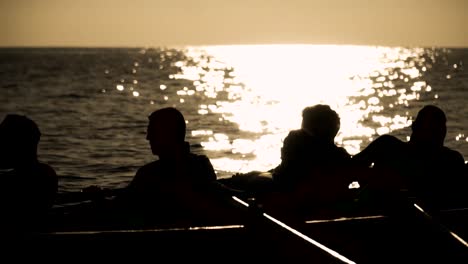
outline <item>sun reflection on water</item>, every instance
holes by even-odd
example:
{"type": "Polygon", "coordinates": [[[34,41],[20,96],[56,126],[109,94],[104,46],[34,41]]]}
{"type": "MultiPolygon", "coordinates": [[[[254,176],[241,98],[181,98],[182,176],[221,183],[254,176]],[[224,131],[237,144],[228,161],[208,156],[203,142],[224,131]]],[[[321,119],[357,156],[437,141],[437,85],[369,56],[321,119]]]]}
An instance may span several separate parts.
{"type": "MultiPolygon", "coordinates": [[[[408,107],[410,101],[419,100],[422,93],[431,93],[431,87],[419,77],[432,65],[425,60],[423,49],[390,48],[380,47],[316,45],[249,45],[247,46],[225,46],[187,47],[185,54],[189,60],[180,60],[173,62],[173,67],[180,67],[180,72],[169,76],[170,81],[187,80],[193,85],[182,86],[176,91],[177,103],[195,103],[190,98],[197,97],[197,114],[200,120],[204,118],[217,121],[217,127],[200,127],[191,131],[191,137],[199,140],[217,170],[227,172],[245,172],[255,170],[269,170],[279,164],[282,141],[290,130],[300,128],[301,112],[304,107],[319,104],[328,104],[341,116],[341,129],[336,138],[336,143],[346,148],[350,154],[355,154],[376,137],[408,126],[412,122],[408,113],[402,114],[401,108],[408,107]]],[[[169,88],[168,83],[158,85],[161,92],[169,88]]],[[[164,100],[170,99],[165,95],[164,100]]]]}

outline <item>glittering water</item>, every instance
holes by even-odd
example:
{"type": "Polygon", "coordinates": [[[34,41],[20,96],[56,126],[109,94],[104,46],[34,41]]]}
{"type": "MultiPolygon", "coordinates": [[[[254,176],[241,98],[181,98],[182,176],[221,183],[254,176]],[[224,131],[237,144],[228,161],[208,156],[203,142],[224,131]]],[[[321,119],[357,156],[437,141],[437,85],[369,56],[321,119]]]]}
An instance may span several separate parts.
{"type": "Polygon", "coordinates": [[[193,152],[207,154],[221,178],[237,172],[272,169],[280,162],[280,149],[287,132],[300,126],[301,110],[306,106],[322,103],[331,105],[341,116],[341,129],[336,139],[337,144],[344,146],[351,154],[355,154],[379,134],[392,133],[405,141],[411,132],[407,127],[424,104],[436,104],[446,111],[449,130],[445,144],[468,157],[468,110],[465,105],[468,99],[468,72],[464,65],[468,60],[468,49],[448,49],[396,48],[357,46],[273,45],[269,46],[223,46],[145,49],[0,49],[0,119],[8,113],[20,113],[28,115],[38,123],[43,134],[40,145],[40,158],[54,167],[60,176],[61,190],[76,190],[91,184],[112,187],[126,185],[140,166],[154,159],[145,138],[147,115],[160,107],[175,106],[183,112],[188,122],[187,140],[192,144],[193,152]]]}

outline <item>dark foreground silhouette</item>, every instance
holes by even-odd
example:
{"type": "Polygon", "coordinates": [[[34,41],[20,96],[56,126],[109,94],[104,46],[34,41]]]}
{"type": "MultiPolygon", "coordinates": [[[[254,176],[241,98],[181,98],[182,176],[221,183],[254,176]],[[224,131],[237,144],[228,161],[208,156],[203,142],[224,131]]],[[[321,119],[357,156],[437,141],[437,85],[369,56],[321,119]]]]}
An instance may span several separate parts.
{"type": "Polygon", "coordinates": [[[58,186],[58,180],[55,172],[49,165],[39,162],[37,156],[37,148],[41,134],[37,125],[27,117],[19,115],[7,115],[0,125],[0,169],[8,169],[1,176],[1,183],[0,202],[2,210],[2,221],[9,223],[1,226],[11,231],[11,227],[28,228],[39,223],[44,215],[54,202],[58,186]]]}
{"type": "Polygon", "coordinates": [[[198,221],[210,221],[221,218],[219,202],[223,202],[217,191],[221,188],[216,181],[216,174],[207,156],[190,153],[190,144],[185,141],[186,124],[183,115],[174,108],[163,108],[152,113],[149,117],[147,136],[153,154],[157,155],[159,159],[140,168],[124,194],[116,199],[130,210],[137,209],[151,214],[160,222],[170,223],[187,221],[192,224],[198,221]]]}
{"type": "Polygon", "coordinates": [[[411,127],[412,133],[409,142],[404,142],[390,135],[385,135],[378,138],[362,151],[353,157],[353,161],[357,164],[367,167],[371,166],[381,174],[367,179],[361,178],[361,182],[369,182],[369,188],[386,194],[397,191],[407,191],[407,196],[415,198],[428,206],[436,208],[466,203],[466,176],[463,171],[464,160],[461,154],[444,146],[444,141],[446,134],[446,118],[444,112],[436,106],[428,105],[421,109],[411,127]]]}
{"type": "MultiPolygon", "coordinates": [[[[51,226],[53,232],[33,234],[29,239],[35,248],[38,244],[72,254],[79,248],[82,255],[95,254],[112,258],[126,254],[134,259],[140,256],[176,260],[218,261],[228,259],[238,261],[252,260],[259,261],[271,260],[278,261],[301,262],[305,259],[321,263],[343,263],[310,240],[318,241],[359,263],[425,262],[441,256],[445,263],[466,263],[465,249],[434,221],[423,217],[403,206],[398,209],[406,212],[403,217],[376,215],[374,211],[355,210],[355,197],[347,195],[349,181],[358,175],[372,187],[378,186],[371,181],[382,174],[373,173],[376,169],[368,169],[365,163],[356,169],[349,165],[349,154],[332,144],[339,127],[332,110],[325,106],[319,106],[325,113],[332,114],[332,118],[312,122],[317,127],[304,125],[305,129],[299,132],[292,132],[283,149],[284,165],[277,173],[283,169],[289,172],[280,176],[276,173],[274,181],[285,182],[286,188],[261,182],[257,191],[247,193],[253,199],[246,199],[245,193],[234,194],[242,207],[236,207],[231,203],[233,192],[218,184],[212,167],[207,157],[191,153],[185,138],[185,121],[180,112],[173,108],[167,108],[156,111],[149,118],[147,135],[152,151],[159,159],[140,168],[130,185],[122,190],[113,201],[104,200],[78,207],[74,210],[65,210],[66,216],[60,215],[51,226]],[[325,132],[321,127],[328,120],[334,120],[325,132]],[[258,192],[262,185],[269,191],[258,192]],[[371,170],[368,177],[362,177],[371,170]]],[[[465,216],[461,213],[452,217],[461,229],[466,234],[465,216]]]]}
{"type": "Polygon", "coordinates": [[[273,178],[279,188],[286,188],[291,187],[313,178],[319,181],[320,176],[314,176],[314,172],[318,170],[323,171],[328,171],[348,165],[351,157],[344,148],[338,147],[334,144],[334,139],[340,128],[340,119],[337,113],[331,109],[328,105],[317,105],[305,108],[302,113],[302,124],[301,129],[292,131],[288,135],[284,140],[281,152],[281,164],[273,170],[273,178]]]}
{"type": "MultiPolygon", "coordinates": [[[[89,215],[89,219],[81,219],[82,223],[98,224],[98,228],[114,228],[123,226],[137,228],[152,226],[181,226],[204,225],[211,223],[223,223],[236,221],[239,217],[229,195],[230,190],[216,181],[216,174],[207,156],[190,153],[190,144],[185,141],[186,125],[183,115],[176,108],[164,108],[154,112],[150,115],[146,138],[149,142],[153,154],[159,156],[157,160],[143,166],[139,169],[130,184],[125,188],[112,193],[117,197],[110,200],[98,199],[93,203],[77,210],[67,221],[74,221],[73,216],[79,218],[83,215],[89,215]]],[[[91,197],[102,197],[102,192],[95,187],[85,189],[91,197]]]]}
{"type": "Polygon", "coordinates": [[[284,140],[281,152],[281,164],[272,170],[270,182],[264,177],[265,173],[250,173],[246,175],[237,175],[227,183],[236,188],[243,189],[248,189],[250,184],[254,186],[253,191],[264,208],[268,211],[287,219],[300,221],[309,215],[321,209],[317,207],[326,207],[338,202],[351,199],[352,192],[347,188],[353,179],[349,172],[351,164],[351,158],[345,149],[335,145],[334,140],[340,128],[340,119],[337,113],[327,105],[315,105],[304,109],[302,113],[302,122],[301,129],[291,131],[284,140]]]}

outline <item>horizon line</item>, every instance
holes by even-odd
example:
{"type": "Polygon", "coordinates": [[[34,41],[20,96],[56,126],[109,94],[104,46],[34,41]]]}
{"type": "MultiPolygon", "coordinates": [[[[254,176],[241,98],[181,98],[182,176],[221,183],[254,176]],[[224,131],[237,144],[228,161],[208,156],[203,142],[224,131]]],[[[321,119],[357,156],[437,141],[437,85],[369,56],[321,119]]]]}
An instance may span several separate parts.
{"type": "Polygon", "coordinates": [[[424,48],[431,49],[438,48],[461,49],[468,48],[468,46],[458,45],[450,45],[446,46],[438,45],[394,45],[372,44],[356,44],[312,43],[261,43],[263,44],[256,43],[254,44],[196,44],[192,45],[188,44],[150,45],[54,45],[56,44],[48,45],[4,45],[0,44],[0,49],[140,49],[163,48],[173,48],[196,47],[218,47],[241,46],[340,46],[373,47],[396,48],[424,48]]]}

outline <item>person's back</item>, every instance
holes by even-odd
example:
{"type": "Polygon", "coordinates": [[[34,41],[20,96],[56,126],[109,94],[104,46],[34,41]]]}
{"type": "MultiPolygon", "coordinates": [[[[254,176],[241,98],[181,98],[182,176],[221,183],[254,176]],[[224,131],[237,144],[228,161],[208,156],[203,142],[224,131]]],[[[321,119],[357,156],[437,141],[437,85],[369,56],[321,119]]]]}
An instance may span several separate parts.
{"type": "Polygon", "coordinates": [[[291,131],[285,139],[281,151],[281,157],[282,161],[280,165],[274,169],[273,176],[274,181],[281,187],[288,187],[292,185],[296,185],[299,181],[309,180],[318,169],[323,173],[347,165],[350,160],[350,156],[344,148],[338,147],[334,144],[334,139],[339,129],[340,123],[338,115],[329,106],[323,105],[315,105],[317,106],[305,108],[303,112],[303,116],[302,129],[291,131]]]}
{"type": "Polygon", "coordinates": [[[325,208],[330,208],[335,204],[348,198],[349,191],[348,186],[351,181],[343,170],[350,164],[350,156],[345,149],[335,146],[334,139],[340,127],[339,115],[327,105],[318,105],[311,107],[303,109],[301,130],[291,131],[285,139],[281,151],[281,164],[273,170],[272,176],[276,191],[265,198],[264,209],[291,221],[302,221],[310,214],[325,208]]]}
{"type": "Polygon", "coordinates": [[[1,175],[2,179],[1,196],[2,209],[6,212],[4,219],[9,222],[36,224],[27,221],[39,220],[36,217],[43,215],[53,204],[58,188],[58,180],[55,172],[49,165],[39,162],[37,158],[37,147],[40,137],[40,132],[36,124],[31,120],[23,116],[15,115],[8,115],[0,125],[0,168],[9,169],[1,175]]]}
{"type": "Polygon", "coordinates": [[[216,176],[209,160],[206,156],[193,154],[188,149],[184,156],[180,161],[166,160],[158,160],[145,165],[138,170],[134,178],[127,188],[130,195],[141,204],[154,203],[164,207],[164,204],[170,205],[175,200],[166,198],[185,196],[184,192],[188,187],[194,191],[204,192],[216,179],[216,176]]]}
{"type": "Polygon", "coordinates": [[[464,179],[463,170],[464,160],[462,155],[458,152],[443,146],[438,148],[426,148],[422,146],[418,146],[408,143],[410,151],[408,152],[412,154],[412,163],[408,171],[410,182],[410,188],[414,190],[415,194],[420,196],[429,202],[435,204],[448,202],[452,203],[456,202],[455,200],[468,190],[468,186],[463,186],[464,179]]]}
{"type": "Polygon", "coordinates": [[[43,213],[53,205],[58,187],[58,182],[56,174],[52,167],[46,164],[39,162],[22,168],[12,170],[2,175],[5,185],[2,189],[3,193],[6,194],[9,201],[7,205],[12,210],[25,213],[30,212],[43,213]]]}
{"type": "Polygon", "coordinates": [[[205,220],[213,216],[215,208],[219,209],[214,193],[216,175],[210,161],[206,156],[190,153],[189,145],[185,140],[185,121],[181,113],[173,108],[164,108],[154,112],[149,118],[147,137],[154,155],[158,155],[159,159],[140,168],[120,199],[129,208],[150,217],[150,221],[154,221],[164,224],[176,225],[180,223],[191,223],[205,220]]]}
{"type": "MultiPolygon", "coordinates": [[[[389,135],[385,135],[378,138],[362,151],[352,158],[355,163],[367,166],[374,164],[374,168],[384,171],[394,173],[395,177],[394,181],[398,181],[399,189],[408,189],[412,195],[420,198],[431,204],[436,205],[444,202],[444,200],[452,200],[460,194],[461,182],[463,182],[463,177],[462,173],[464,161],[463,156],[459,153],[444,146],[443,145],[446,133],[446,117],[442,110],[434,106],[425,106],[419,113],[412,125],[413,132],[409,142],[403,142],[389,135]]],[[[386,184],[394,186],[392,179],[385,179],[386,184]]],[[[380,181],[379,185],[383,186],[384,182],[380,181]]]]}

